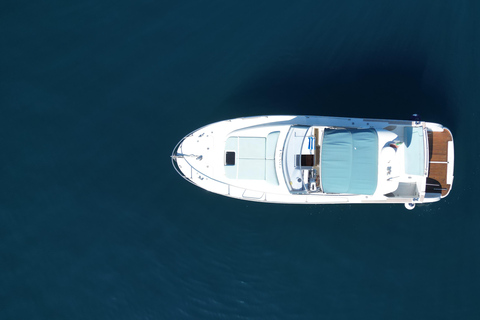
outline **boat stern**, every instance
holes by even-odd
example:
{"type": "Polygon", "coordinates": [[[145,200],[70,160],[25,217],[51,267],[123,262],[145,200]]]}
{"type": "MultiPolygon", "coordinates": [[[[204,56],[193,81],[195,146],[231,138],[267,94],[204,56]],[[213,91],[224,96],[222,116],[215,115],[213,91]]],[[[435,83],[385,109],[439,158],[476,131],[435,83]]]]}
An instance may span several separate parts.
{"type": "Polygon", "coordinates": [[[439,125],[429,125],[428,130],[429,156],[429,167],[426,192],[431,194],[435,194],[440,198],[446,197],[450,192],[452,188],[454,176],[454,146],[453,135],[449,129],[439,125]]]}

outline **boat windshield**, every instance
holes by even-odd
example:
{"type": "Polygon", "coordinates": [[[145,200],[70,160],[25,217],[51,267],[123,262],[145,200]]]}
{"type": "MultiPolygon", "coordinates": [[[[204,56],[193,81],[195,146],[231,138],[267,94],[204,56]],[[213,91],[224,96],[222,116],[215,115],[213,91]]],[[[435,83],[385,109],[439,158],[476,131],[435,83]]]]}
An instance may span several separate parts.
{"type": "Polygon", "coordinates": [[[286,138],[283,150],[283,172],[286,183],[292,193],[306,193],[306,184],[305,184],[303,171],[301,165],[301,158],[303,145],[310,127],[306,126],[292,126],[289,131],[286,138]]]}

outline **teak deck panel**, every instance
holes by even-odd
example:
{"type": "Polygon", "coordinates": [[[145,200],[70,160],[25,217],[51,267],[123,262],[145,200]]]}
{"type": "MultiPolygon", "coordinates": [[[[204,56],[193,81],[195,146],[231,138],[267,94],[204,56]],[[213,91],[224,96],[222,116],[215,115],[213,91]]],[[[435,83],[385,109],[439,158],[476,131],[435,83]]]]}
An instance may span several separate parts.
{"type": "Polygon", "coordinates": [[[447,195],[451,187],[452,186],[446,183],[447,177],[448,153],[448,141],[453,141],[452,136],[449,130],[444,129],[442,132],[428,132],[429,152],[429,172],[427,182],[427,191],[432,192],[441,192],[442,196],[447,195]]]}
{"type": "Polygon", "coordinates": [[[448,161],[447,157],[448,149],[448,141],[452,141],[452,137],[450,131],[446,130],[442,132],[428,132],[429,146],[429,153],[430,161],[435,161],[446,162],[448,161]]]}

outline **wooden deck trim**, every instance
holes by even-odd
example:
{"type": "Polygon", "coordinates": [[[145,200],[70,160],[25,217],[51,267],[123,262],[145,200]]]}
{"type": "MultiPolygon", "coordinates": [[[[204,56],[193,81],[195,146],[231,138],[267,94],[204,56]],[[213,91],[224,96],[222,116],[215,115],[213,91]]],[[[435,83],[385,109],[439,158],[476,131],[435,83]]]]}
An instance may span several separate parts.
{"type": "Polygon", "coordinates": [[[319,166],[320,156],[320,147],[319,134],[319,130],[318,128],[314,128],[315,146],[315,166],[319,166]]]}

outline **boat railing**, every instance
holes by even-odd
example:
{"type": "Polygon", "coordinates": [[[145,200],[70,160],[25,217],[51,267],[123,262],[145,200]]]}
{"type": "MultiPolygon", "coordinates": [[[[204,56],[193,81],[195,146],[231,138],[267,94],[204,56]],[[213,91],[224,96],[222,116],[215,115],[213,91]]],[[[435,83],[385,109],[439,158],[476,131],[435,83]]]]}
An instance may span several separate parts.
{"type": "MultiPolygon", "coordinates": [[[[172,151],[171,158],[172,165],[177,173],[183,178],[187,181],[195,185],[196,185],[192,180],[186,177],[186,175],[180,170],[179,165],[177,161],[178,158],[184,158],[187,156],[193,156],[195,155],[190,155],[178,154],[177,152],[182,142],[188,137],[192,135],[192,133],[190,133],[190,134],[181,139],[176,145],[172,151]]],[[[189,178],[191,178],[193,174],[191,171],[191,177],[189,178]]],[[[192,167],[190,165],[190,167],[192,171],[192,167]]]]}

